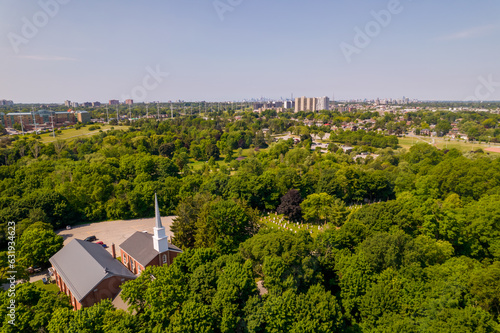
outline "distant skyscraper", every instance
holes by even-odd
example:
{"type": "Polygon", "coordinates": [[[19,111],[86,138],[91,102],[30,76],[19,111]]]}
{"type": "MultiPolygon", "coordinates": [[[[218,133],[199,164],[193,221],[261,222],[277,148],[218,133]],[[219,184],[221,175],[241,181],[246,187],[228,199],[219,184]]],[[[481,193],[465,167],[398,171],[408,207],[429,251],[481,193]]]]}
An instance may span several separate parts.
{"type": "Polygon", "coordinates": [[[8,100],[2,99],[4,100],[0,100],[0,105],[3,106],[11,106],[13,105],[13,101],[12,100],[8,100]]]}
{"type": "Polygon", "coordinates": [[[119,105],[119,100],[109,100],[109,105],[119,105]]]}
{"type": "Polygon", "coordinates": [[[127,99],[125,102],[125,104],[129,105],[133,105],[133,100],[131,99],[127,99]]]}
{"type": "Polygon", "coordinates": [[[66,107],[70,107],[71,105],[71,101],[69,100],[67,100],[64,102],[66,107]]]}

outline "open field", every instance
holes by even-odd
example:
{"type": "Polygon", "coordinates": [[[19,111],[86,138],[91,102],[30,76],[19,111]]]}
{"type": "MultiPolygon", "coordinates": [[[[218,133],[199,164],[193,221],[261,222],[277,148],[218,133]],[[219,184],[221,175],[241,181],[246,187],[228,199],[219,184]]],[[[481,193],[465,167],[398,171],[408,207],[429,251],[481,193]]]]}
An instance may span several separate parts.
{"type": "Polygon", "coordinates": [[[94,135],[98,134],[100,130],[104,131],[108,131],[113,127],[118,130],[128,130],[129,126],[105,125],[99,125],[102,129],[98,130],[89,131],[88,127],[92,125],[88,125],[79,129],[73,129],[75,128],[70,129],[62,130],[62,134],[56,134],[56,137],[54,138],[51,133],[45,133],[40,135],[42,143],[48,143],[53,142],[57,140],[62,140],[78,138],[78,137],[94,135]]]}
{"type": "MultiPolygon", "coordinates": [[[[412,145],[425,142],[433,145],[439,149],[450,149],[455,148],[460,151],[465,152],[473,151],[479,149],[485,150],[488,148],[500,148],[500,145],[496,145],[484,143],[473,143],[461,141],[457,141],[453,139],[449,140],[444,138],[416,137],[405,137],[401,138],[398,138],[400,146],[404,148],[409,149],[412,145]]],[[[492,151],[490,152],[497,153],[492,151]]]]}

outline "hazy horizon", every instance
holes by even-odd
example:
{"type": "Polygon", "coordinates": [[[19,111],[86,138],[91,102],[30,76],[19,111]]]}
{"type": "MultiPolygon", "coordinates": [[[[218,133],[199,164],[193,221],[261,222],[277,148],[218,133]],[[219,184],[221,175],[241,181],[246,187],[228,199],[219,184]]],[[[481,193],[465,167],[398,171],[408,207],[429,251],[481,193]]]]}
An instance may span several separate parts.
{"type": "Polygon", "coordinates": [[[406,97],[426,101],[496,101],[500,100],[500,72],[498,63],[500,28],[500,2],[491,0],[474,3],[467,1],[376,1],[369,3],[346,1],[335,3],[322,0],[313,3],[295,0],[267,2],[261,0],[169,1],[153,1],[143,2],[44,0],[33,2],[7,0],[0,3],[0,70],[2,74],[0,97],[19,103],[60,104],[67,100],[82,102],[121,100],[128,96],[136,101],[240,101],[261,96],[274,99],[304,96],[335,96],[336,100],[398,98],[406,97]]]}

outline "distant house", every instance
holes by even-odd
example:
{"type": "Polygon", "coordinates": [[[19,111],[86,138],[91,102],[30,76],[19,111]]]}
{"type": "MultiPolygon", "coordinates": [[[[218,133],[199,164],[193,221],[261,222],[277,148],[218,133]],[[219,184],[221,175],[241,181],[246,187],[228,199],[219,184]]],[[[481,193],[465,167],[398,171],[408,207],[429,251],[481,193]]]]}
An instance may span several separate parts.
{"type": "Polygon", "coordinates": [[[420,135],[430,136],[431,135],[431,131],[428,129],[423,129],[420,131],[420,135]]]}
{"type": "Polygon", "coordinates": [[[351,153],[349,152],[353,151],[354,148],[353,147],[341,145],[341,149],[342,149],[344,153],[351,153]]]}
{"type": "Polygon", "coordinates": [[[182,250],[168,242],[168,239],[165,233],[165,229],[162,225],[158,205],[156,194],[155,195],[155,208],[156,222],[153,235],[146,232],[136,232],[120,245],[122,263],[134,274],[140,274],[147,266],[155,266],[170,265],[178,254],[182,253],[182,250]]]}
{"type": "Polygon", "coordinates": [[[90,306],[104,299],[114,299],[119,293],[121,284],[125,282],[137,278],[131,272],[110,254],[99,244],[84,241],[77,239],[73,239],[70,243],[65,246],[50,259],[53,275],[60,290],[70,297],[71,304],[75,310],[90,306]]]}

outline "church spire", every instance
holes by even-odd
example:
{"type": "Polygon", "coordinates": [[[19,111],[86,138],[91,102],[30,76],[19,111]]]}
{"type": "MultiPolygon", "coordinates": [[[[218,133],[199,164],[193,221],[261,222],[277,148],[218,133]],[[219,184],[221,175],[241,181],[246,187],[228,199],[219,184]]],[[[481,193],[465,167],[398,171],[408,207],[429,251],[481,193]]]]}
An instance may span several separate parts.
{"type": "Polygon", "coordinates": [[[155,195],[155,220],[156,220],[154,229],[153,242],[154,249],[160,253],[161,253],[165,252],[169,250],[168,243],[168,239],[165,232],[165,228],[162,226],[156,192],[155,195]]]}
{"type": "Polygon", "coordinates": [[[158,228],[163,228],[161,221],[161,215],[160,215],[158,203],[157,199],[157,195],[155,192],[155,215],[156,223],[155,227],[158,228]]]}

